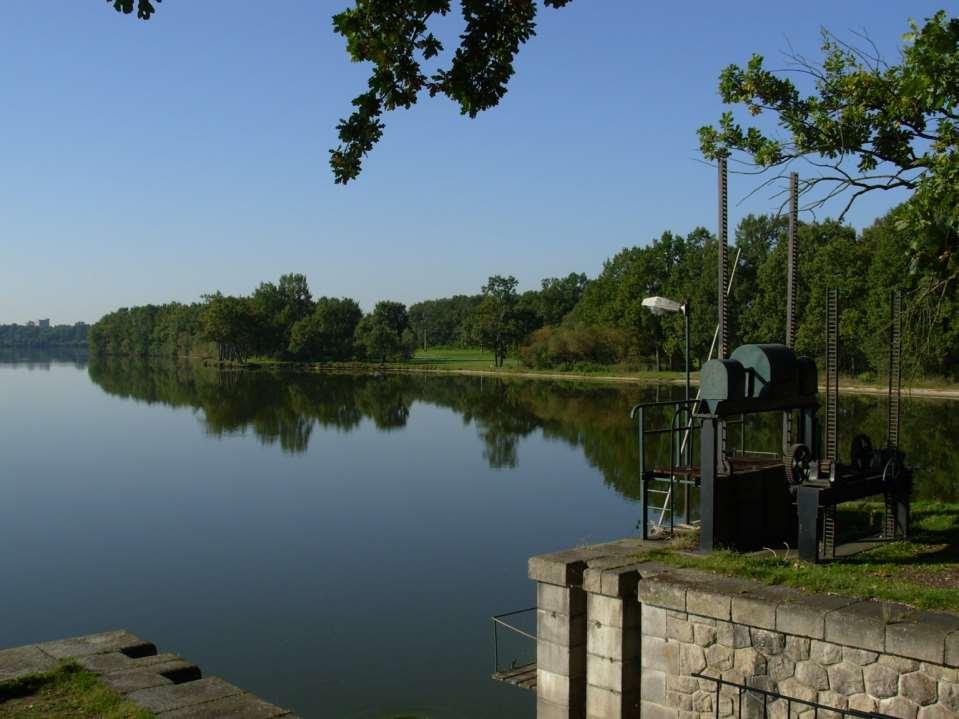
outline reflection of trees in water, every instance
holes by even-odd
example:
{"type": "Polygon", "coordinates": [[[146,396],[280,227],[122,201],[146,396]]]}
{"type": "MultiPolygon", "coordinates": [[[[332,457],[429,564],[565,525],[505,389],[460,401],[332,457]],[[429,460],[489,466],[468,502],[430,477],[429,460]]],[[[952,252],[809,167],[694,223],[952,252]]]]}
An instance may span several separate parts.
{"type": "Polygon", "coordinates": [[[39,348],[25,347],[0,347],[0,364],[12,364],[30,371],[49,371],[53,365],[61,364],[72,365],[79,370],[85,368],[88,358],[85,348],[73,347],[39,348]]]}
{"type": "MultiPolygon", "coordinates": [[[[606,483],[628,498],[639,498],[637,432],[626,413],[635,402],[679,398],[681,387],[608,386],[531,380],[425,375],[348,375],[313,373],[275,373],[263,371],[224,371],[183,363],[163,363],[114,358],[90,361],[89,376],[109,394],[201,410],[205,430],[213,436],[251,431],[263,444],[278,444],[286,452],[304,452],[315,426],[349,432],[368,417],[381,432],[405,427],[414,400],[447,408],[461,415],[465,424],[473,424],[484,444],[483,457],[493,469],[518,467],[520,440],[539,430],[548,439],[580,448],[588,462],[602,472],[606,483]]],[[[953,499],[958,495],[954,479],[959,473],[959,450],[953,449],[952,438],[959,434],[959,416],[944,402],[916,401],[905,403],[902,445],[912,463],[921,467],[917,480],[920,496],[953,499]]],[[[885,399],[881,397],[843,397],[840,416],[840,454],[847,455],[852,436],[864,430],[877,446],[885,438],[885,399]]],[[[775,450],[781,440],[779,415],[752,417],[747,429],[747,448],[775,450]]],[[[651,463],[668,455],[668,444],[661,441],[650,448],[651,463]]],[[[649,421],[659,427],[670,424],[666,413],[649,421]]],[[[729,445],[738,447],[738,429],[730,428],[729,445]]]]}

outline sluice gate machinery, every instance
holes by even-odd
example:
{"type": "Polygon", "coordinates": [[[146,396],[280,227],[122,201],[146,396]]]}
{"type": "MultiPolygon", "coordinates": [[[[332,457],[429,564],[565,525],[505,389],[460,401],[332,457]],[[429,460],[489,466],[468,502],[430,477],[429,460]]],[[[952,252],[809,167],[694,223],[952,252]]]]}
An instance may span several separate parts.
{"type": "MultiPolygon", "coordinates": [[[[797,176],[791,177],[786,294],[787,298],[785,344],[746,344],[727,355],[727,273],[721,260],[719,276],[718,357],[701,365],[699,393],[694,400],[639,404],[630,413],[638,421],[643,537],[670,536],[677,525],[690,524],[698,512],[701,550],[724,547],[745,551],[771,547],[797,548],[801,559],[812,561],[835,559],[838,537],[837,504],[878,496],[885,500],[881,538],[891,539],[908,535],[912,473],[899,446],[901,379],[901,293],[892,293],[890,307],[889,372],[886,442],[875,446],[867,435],[853,432],[848,457],[840,458],[838,442],[839,292],[829,290],[825,309],[825,418],[820,422],[819,374],[815,361],[794,351],[797,274],[797,176]],[[781,415],[781,440],[760,449],[746,449],[747,426],[762,415],[781,415]],[[653,415],[660,417],[660,426],[654,427],[653,415]]],[[[726,256],[726,196],[725,163],[720,163],[719,257],[726,256]]]]}

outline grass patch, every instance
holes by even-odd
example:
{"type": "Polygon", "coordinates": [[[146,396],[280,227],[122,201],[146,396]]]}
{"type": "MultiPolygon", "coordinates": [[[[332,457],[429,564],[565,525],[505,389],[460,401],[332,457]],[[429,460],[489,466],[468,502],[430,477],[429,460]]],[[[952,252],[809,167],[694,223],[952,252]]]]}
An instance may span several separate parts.
{"type": "MultiPolygon", "coordinates": [[[[896,601],[922,609],[959,612],[959,505],[936,502],[913,503],[912,534],[909,540],[884,543],[873,549],[826,564],[810,564],[796,560],[794,552],[772,549],[762,553],[743,554],[730,551],[715,551],[707,555],[698,555],[689,551],[693,542],[688,538],[673,545],[644,552],[643,558],[679,567],[692,568],[752,579],[771,585],[784,585],[817,592],[896,601]]],[[[870,529],[881,518],[882,506],[870,503],[851,503],[842,507],[840,518],[843,528],[870,529]]]]}
{"type": "Polygon", "coordinates": [[[0,719],[83,719],[87,718],[108,719],[148,719],[155,716],[100,683],[96,675],[84,670],[75,663],[66,663],[51,672],[33,675],[6,682],[0,683],[0,719]]]}

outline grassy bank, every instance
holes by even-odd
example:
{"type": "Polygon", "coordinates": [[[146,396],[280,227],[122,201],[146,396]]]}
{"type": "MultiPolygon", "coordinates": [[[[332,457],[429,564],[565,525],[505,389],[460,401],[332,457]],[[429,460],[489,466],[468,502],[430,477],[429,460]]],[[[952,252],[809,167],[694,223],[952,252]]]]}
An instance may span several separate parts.
{"type": "MultiPolygon", "coordinates": [[[[749,554],[721,551],[700,555],[690,551],[695,544],[695,537],[690,535],[664,546],[643,553],[641,558],[677,566],[754,579],[770,585],[786,585],[811,591],[894,601],[925,609],[959,612],[959,505],[936,502],[913,503],[912,534],[908,541],[884,543],[875,548],[825,564],[810,564],[798,561],[794,552],[773,548],[763,552],[749,554]]],[[[882,505],[870,503],[851,504],[840,507],[839,521],[845,529],[876,530],[882,514],[882,505]]]]}
{"type": "MultiPolygon", "coordinates": [[[[253,358],[244,366],[267,368],[272,367],[316,371],[365,372],[428,372],[469,375],[488,375],[553,380],[569,380],[611,383],[660,383],[683,384],[685,376],[683,371],[668,371],[640,370],[625,365],[600,365],[578,366],[572,369],[538,369],[525,367],[515,358],[508,358],[503,367],[494,367],[492,353],[476,348],[435,348],[428,350],[419,350],[409,361],[378,363],[370,362],[337,362],[333,363],[287,362],[264,358],[253,358]]],[[[910,379],[904,377],[903,384],[905,396],[951,399],[959,399],[959,384],[940,378],[910,379]]],[[[840,392],[852,394],[886,394],[887,387],[881,379],[875,383],[867,383],[858,378],[840,377],[840,392]]],[[[698,372],[692,372],[691,381],[694,386],[698,384],[698,372]]]]}
{"type": "Polygon", "coordinates": [[[32,675],[0,684],[0,719],[147,719],[154,716],[100,683],[95,675],[82,669],[74,663],[68,663],[48,673],[32,675]]]}

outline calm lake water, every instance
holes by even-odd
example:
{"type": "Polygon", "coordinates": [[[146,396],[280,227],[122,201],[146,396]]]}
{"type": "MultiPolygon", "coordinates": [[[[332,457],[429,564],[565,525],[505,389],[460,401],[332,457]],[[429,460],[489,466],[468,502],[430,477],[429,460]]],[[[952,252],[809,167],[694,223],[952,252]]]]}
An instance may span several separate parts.
{"type": "MultiPolygon", "coordinates": [[[[0,354],[0,548],[0,647],[124,627],[196,662],[204,669],[309,717],[534,717],[533,694],[492,682],[489,615],[535,604],[534,585],[526,579],[526,559],[533,554],[634,534],[639,513],[634,434],[626,413],[636,401],[666,397],[679,389],[417,375],[324,375],[221,372],[183,365],[0,354]]],[[[959,430],[955,403],[906,401],[902,445],[919,470],[917,495],[955,500],[959,455],[953,444],[959,430]]],[[[878,444],[884,433],[884,399],[843,397],[841,421],[865,429],[878,444]]]]}

